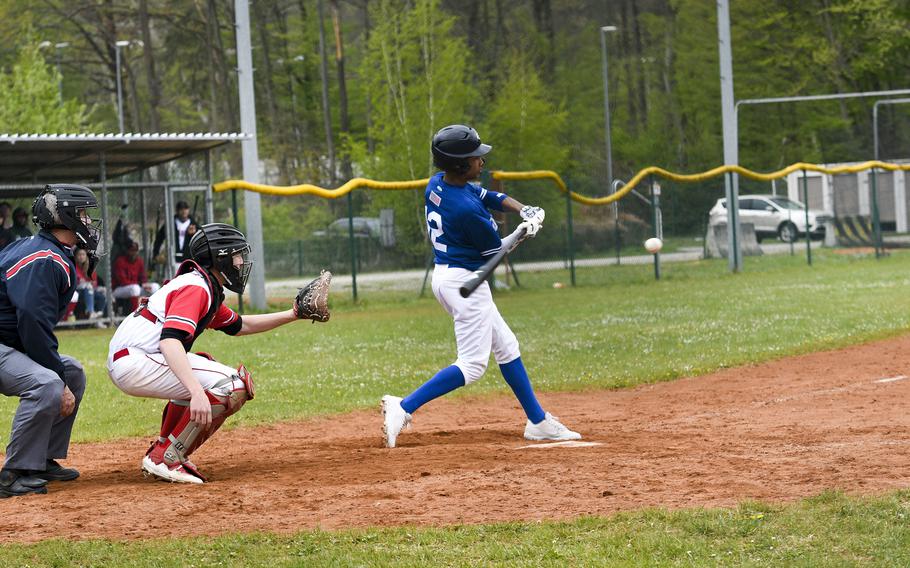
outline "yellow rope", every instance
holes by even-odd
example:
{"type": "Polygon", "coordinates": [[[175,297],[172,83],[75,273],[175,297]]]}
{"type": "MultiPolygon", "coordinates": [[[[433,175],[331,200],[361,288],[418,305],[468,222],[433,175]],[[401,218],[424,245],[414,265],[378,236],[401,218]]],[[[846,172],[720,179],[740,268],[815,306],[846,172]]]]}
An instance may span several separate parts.
{"type": "Polygon", "coordinates": [[[364,187],[369,189],[390,190],[423,189],[428,185],[429,178],[419,180],[392,182],[377,181],[364,178],[353,178],[341,186],[335,189],[327,189],[309,184],[305,184],[290,186],[274,186],[262,184],[255,184],[240,180],[229,180],[213,184],[214,192],[220,192],[235,189],[241,189],[265,194],[282,196],[313,195],[329,199],[335,199],[343,196],[355,189],[364,187]]]}
{"type": "MultiPolygon", "coordinates": [[[[573,201],[587,205],[605,205],[621,199],[636,187],[649,175],[656,175],[672,181],[685,182],[699,182],[732,172],[754,180],[769,181],[782,178],[794,172],[805,170],[831,175],[847,173],[855,173],[875,168],[892,171],[910,171],[910,164],[905,165],[876,161],[868,161],[857,165],[828,168],[809,163],[796,163],[775,172],[765,173],[756,172],[737,165],[720,166],[704,172],[693,174],[679,174],[654,166],[642,169],[631,178],[629,182],[614,194],[602,197],[589,197],[570,191],[562,178],[555,171],[543,170],[521,172],[493,171],[492,178],[499,180],[522,180],[551,179],[563,193],[567,193],[573,201]]],[[[330,199],[341,197],[358,188],[389,190],[423,189],[428,183],[430,178],[408,181],[385,182],[361,178],[354,178],[335,189],[327,189],[309,184],[290,186],[276,186],[249,183],[242,180],[229,180],[214,184],[213,189],[217,192],[239,189],[280,196],[313,195],[330,199]]]]}

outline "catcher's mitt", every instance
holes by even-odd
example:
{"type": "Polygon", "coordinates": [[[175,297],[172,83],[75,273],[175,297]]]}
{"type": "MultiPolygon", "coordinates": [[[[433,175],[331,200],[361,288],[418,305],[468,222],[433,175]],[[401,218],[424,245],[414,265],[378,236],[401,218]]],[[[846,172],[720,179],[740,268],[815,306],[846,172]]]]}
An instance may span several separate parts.
{"type": "Polygon", "coordinates": [[[294,302],[293,310],[296,316],[301,319],[310,319],[314,322],[325,322],[329,320],[330,315],[328,307],[328,294],[332,276],[331,272],[323,270],[318,277],[299,290],[294,302]]]}

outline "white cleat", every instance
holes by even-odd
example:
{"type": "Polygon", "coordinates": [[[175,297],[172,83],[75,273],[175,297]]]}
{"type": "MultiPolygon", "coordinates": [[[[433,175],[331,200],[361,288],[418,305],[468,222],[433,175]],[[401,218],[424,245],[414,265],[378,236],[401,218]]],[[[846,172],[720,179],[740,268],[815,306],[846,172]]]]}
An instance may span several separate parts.
{"type": "Polygon", "coordinates": [[[166,481],[184,483],[201,484],[205,482],[198,477],[189,473],[180,463],[173,468],[169,468],[165,463],[156,464],[146,455],[142,461],[142,471],[150,475],[166,481]]]}
{"type": "Polygon", "coordinates": [[[537,424],[533,424],[527,420],[524,436],[525,439],[533,441],[549,440],[560,441],[578,440],[582,438],[581,434],[573,431],[564,426],[558,419],[547,412],[543,421],[537,424]]]}
{"type": "Polygon", "coordinates": [[[382,399],[381,404],[381,410],[384,418],[383,429],[383,439],[386,447],[391,448],[395,448],[397,438],[403,429],[411,424],[411,415],[404,410],[401,406],[402,398],[389,395],[385,395],[382,399]]]}

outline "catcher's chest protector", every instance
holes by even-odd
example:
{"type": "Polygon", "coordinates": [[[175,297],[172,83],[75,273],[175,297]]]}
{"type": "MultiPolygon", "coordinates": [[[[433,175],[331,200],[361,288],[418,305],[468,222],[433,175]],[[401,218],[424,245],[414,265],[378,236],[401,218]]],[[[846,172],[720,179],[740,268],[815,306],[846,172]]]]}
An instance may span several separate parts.
{"type": "Polygon", "coordinates": [[[210,292],[212,301],[206,314],[201,318],[197,324],[195,333],[182,342],[186,351],[191,351],[193,343],[206,329],[223,303],[224,299],[223,288],[214,276],[207,270],[193,260],[185,260],[178,268],[177,275],[183,274],[194,270],[198,271],[203,277],[210,292]]]}

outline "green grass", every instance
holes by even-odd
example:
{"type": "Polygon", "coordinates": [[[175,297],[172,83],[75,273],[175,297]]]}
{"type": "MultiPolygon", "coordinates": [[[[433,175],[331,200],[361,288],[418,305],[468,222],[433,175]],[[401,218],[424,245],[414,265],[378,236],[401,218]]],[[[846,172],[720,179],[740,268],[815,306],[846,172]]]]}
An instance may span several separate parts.
{"type": "Polygon", "coordinates": [[[230,566],[240,567],[434,565],[457,566],[499,565],[520,566],[907,566],[910,560],[910,492],[898,492],[881,498],[853,498],[830,492],[792,505],[774,506],[751,502],[730,510],[650,510],[619,514],[606,518],[583,518],[568,522],[515,523],[443,528],[399,528],[337,531],[308,531],[290,535],[257,534],[134,542],[89,541],[83,542],[51,541],[29,546],[10,545],[0,548],[0,566],[123,566],[146,567],[230,566]]]}
{"type": "MultiPolygon", "coordinates": [[[[879,259],[816,253],[814,267],[806,267],[804,257],[778,256],[746,259],[745,273],[730,275],[725,260],[664,265],[664,278],[656,283],[650,265],[579,269],[577,288],[552,289],[553,282],[569,283],[567,272],[522,273],[523,288],[498,293],[497,306],[518,336],[526,366],[538,391],[617,388],[705,373],[716,369],[880,338],[904,332],[910,325],[910,252],[879,259]]],[[[354,306],[348,297],[333,298],[336,310],[329,324],[295,323],[261,335],[238,338],[207,332],[196,345],[227,364],[247,363],[257,381],[257,400],[232,419],[234,427],[372,407],[385,392],[405,394],[456,358],[451,320],[432,298],[416,299],[414,294],[371,295],[354,306]]],[[[80,358],[90,381],[73,437],[78,442],[149,434],[158,426],[161,402],[124,395],[108,380],[104,366],[110,334],[107,330],[60,331],[61,351],[80,358]]],[[[493,363],[485,379],[452,396],[509,392],[493,363]]],[[[17,400],[0,396],[0,443],[4,444],[17,400]]]]}
{"type": "MultiPolygon", "coordinates": [[[[538,390],[566,390],[616,388],[708,372],[716,369],[901,334],[910,326],[910,253],[896,253],[882,260],[825,253],[816,254],[813,268],[800,256],[748,258],[744,274],[730,275],[725,260],[665,265],[663,281],[654,282],[651,265],[578,270],[578,287],[553,289],[553,282],[569,283],[567,272],[522,273],[523,288],[499,293],[497,303],[521,341],[524,358],[538,390]]],[[[685,565],[904,566],[910,564],[910,492],[899,492],[877,498],[857,498],[831,493],[787,506],[746,503],[733,510],[642,511],[561,523],[516,523],[465,527],[311,531],[290,535],[259,534],[200,539],[173,539],[136,542],[52,541],[30,546],[0,546],[0,566],[146,566],[487,565],[620,566],[685,565]]],[[[333,298],[334,318],[327,325],[294,324],[260,336],[233,338],[210,332],[197,344],[224,362],[248,362],[258,380],[258,399],[236,416],[235,424],[253,424],[343,411],[373,405],[384,392],[405,393],[455,358],[450,320],[432,299],[402,294],[368,295],[356,306],[346,297],[333,298]]],[[[158,425],[161,402],[125,396],[110,384],[103,367],[110,331],[89,330],[60,333],[62,351],[77,355],[86,366],[90,384],[74,435],[77,440],[99,440],[131,435],[150,435],[158,425]]],[[[483,381],[453,395],[508,392],[496,371],[483,381]]],[[[5,438],[16,400],[0,397],[0,431],[5,438]]]]}

